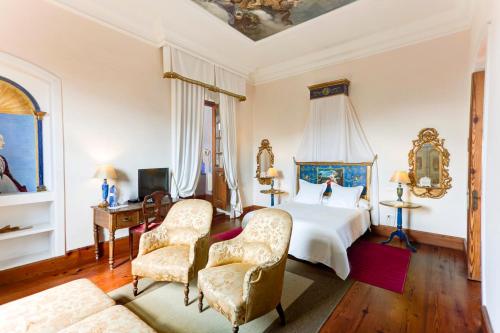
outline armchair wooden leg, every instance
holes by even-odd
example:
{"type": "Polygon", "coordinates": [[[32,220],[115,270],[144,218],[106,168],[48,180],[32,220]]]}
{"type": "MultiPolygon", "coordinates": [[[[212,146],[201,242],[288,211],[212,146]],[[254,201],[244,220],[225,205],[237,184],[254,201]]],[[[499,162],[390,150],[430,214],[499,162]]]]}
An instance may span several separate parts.
{"type": "Polygon", "coordinates": [[[198,305],[199,312],[201,313],[203,309],[203,298],[204,296],[202,291],[200,290],[199,289],[198,305]]]}
{"type": "Polygon", "coordinates": [[[284,326],[286,324],[286,320],[284,311],[281,305],[281,303],[279,303],[276,307],[276,309],[279,315],[281,324],[282,325],[284,326]]]}
{"type": "Polygon", "coordinates": [[[186,307],[188,305],[189,297],[189,283],[187,283],[185,284],[184,293],[184,303],[186,307]]]}
{"type": "Polygon", "coordinates": [[[136,296],[137,296],[138,292],[138,277],[137,275],[133,275],[133,295],[136,296]]]}
{"type": "Polygon", "coordinates": [[[233,325],[232,332],[234,333],[238,333],[239,329],[239,326],[235,325],[234,327],[233,325]]]}

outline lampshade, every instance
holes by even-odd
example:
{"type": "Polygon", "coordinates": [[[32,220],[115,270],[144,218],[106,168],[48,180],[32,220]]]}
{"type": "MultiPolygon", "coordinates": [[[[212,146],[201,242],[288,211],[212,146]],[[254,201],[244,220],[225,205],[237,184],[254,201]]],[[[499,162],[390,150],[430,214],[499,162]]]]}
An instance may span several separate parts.
{"type": "Polygon", "coordinates": [[[95,178],[104,179],[116,179],[117,177],[116,171],[113,166],[108,164],[109,165],[102,165],[98,167],[94,176],[95,178]]]}
{"type": "Polygon", "coordinates": [[[278,170],[272,167],[268,169],[267,173],[268,177],[270,177],[274,178],[278,177],[278,170]]]}
{"type": "Polygon", "coordinates": [[[410,182],[409,175],[408,177],[408,172],[404,171],[395,171],[390,180],[392,182],[400,183],[405,184],[409,184],[410,182]]]}

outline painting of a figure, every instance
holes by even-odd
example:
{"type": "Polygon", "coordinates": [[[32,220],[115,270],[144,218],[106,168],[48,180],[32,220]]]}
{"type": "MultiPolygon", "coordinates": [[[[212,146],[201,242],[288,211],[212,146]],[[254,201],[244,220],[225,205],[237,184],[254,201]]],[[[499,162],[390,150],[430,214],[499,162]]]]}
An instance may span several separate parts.
{"type": "Polygon", "coordinates": [[[35,192],[40,183],[39,170],[39,143],[38,130],[39,126],[36,114],[36,109],[38,106],[32,97],[28,95],[18,86],[14,82],[0,76],[0,194],[4,194],[20,192],[35,192]]]}
{"type": "Polygon", "coordinates": [[[342,186],[348,187],[363,186],[364,188],[362,195],[366,194],[366,191],[368,183],[368,170],[366,166],[362,165],[348,165],[332,164],[310,165],[304,164],[306,165],[300,165],[298,172],[299,172],[299,178],[315,184],[327,183],[328,185],[324,194],[328,196],[331,192],[331,182],[342,186]]]}
{"type": "Polygon", "coordinates": [[[351,3],[358,0],[193,0],[211,13],[224,21],[251,39],[257,41],[289,28],[351,3]]]}

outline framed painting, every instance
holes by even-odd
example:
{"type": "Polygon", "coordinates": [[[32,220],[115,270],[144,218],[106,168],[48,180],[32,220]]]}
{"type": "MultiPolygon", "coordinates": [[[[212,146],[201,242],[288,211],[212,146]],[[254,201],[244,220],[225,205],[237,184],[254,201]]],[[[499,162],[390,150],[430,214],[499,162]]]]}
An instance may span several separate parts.
{"type": "Polygon", "coordinates": [[[40,109],[38,104],[32,95],[20,85],[10,79],[0,76],[0,194],[43,191],[45,190],[43,179],[43,149],[42,122],[44,113],[40,109]]]}

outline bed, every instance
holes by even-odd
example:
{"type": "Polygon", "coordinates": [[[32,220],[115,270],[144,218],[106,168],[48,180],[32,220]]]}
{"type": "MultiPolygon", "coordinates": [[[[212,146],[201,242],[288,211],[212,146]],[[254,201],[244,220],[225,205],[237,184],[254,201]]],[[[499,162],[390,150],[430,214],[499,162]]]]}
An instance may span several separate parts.
{"type": "MultiPolygon", "coordinates": [[[[333,269],[340,278],[346,279],[350,272],[350,268],[347,256],[347,250],[371,225],[369,205],[362,208],[344,208],[332,207],[320,204],[308,204],[300,203],[292,201],[275,206],[290,213],[293,219],[293,228],[289,250],[289,254],[299,259],[315,263],[321,263],[333,269]]],[[[316,162],[312,163],[296,162],[297,168],[297,188],[300,179],[319,184],[333,178],[337,184],[347,187],[364,186],[362,198],[369,201],[371,169],[372,163],[358,163],[316,162]]],[[[250,212],[243,218],[243,228],[253,214],[250,212]]],[[[330,194],[328,188],[324,195],[330,194]]]]}

